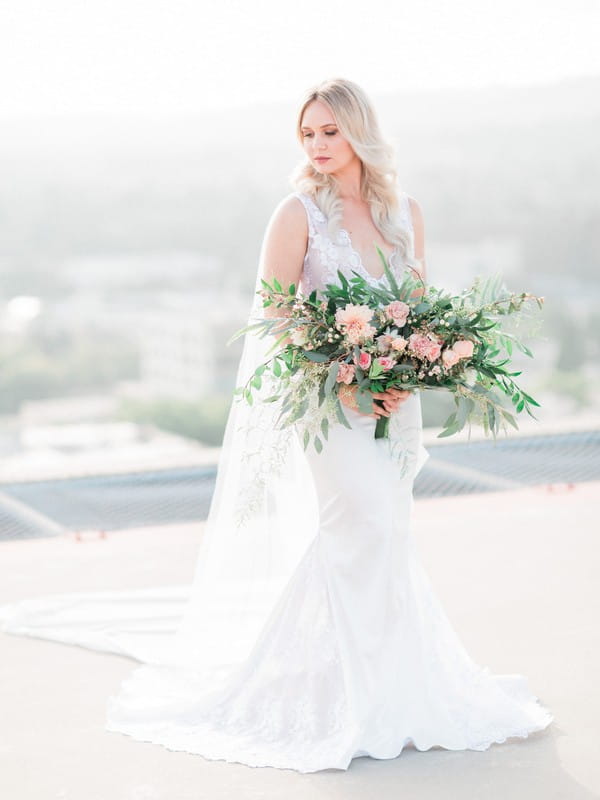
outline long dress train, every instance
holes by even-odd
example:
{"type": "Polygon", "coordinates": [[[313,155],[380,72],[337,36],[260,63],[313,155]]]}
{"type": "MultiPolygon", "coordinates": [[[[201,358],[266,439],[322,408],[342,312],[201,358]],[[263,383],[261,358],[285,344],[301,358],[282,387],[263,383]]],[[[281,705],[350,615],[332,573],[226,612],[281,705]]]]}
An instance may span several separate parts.
{"type": "MultiPolygon", "coordinates": [[[[318,521],[288,581],[281,588],[257,636],[249,635],[249,651],[221,673],[198,662],[152,657],[152,641],[159,652],[160,625],[149,629],[149,642],[144,642],[143,624],[135,648],[127,637],[127,601],[148,599],[143,592],[122,593],[122,639],[116,612],[112,635],[103,630],[85,632],[85,611],[74,616],[78,625],[69,627],[69,614],[85,596],[66,595],[54,604],[33,602],[3,608],[7,632],[43,636],[129,654],[144,662],[126,679],[108,705],[106,728],[171,749],[253,766],[269,766],[311,772],[329,768],[347,769],[353,757],[368,755],[382,760],[397,757],[408,743],[422,751],[437,746],[453,750],[483,750],[510,737],[525,737],[548,726],[553,717],[530,691],[525,677],[517,674],[495,675],[472,661],[452,627],[420,563],[411,527],[413,481],[429,455],[423,446],[420,396],[415,392],[392,414],[389,439],[374,439],[375,419],[348,410],[352,431],[340,425],[330,428],[328,441],[320,455],[309,448],[304,456],[312,477],[318,508],[318,521]]],[[[335,269],[342,265],[365,271],[347,236],[340,246],[329,239],[324,216],[309,195],[295,193],[306,209],[309,225],[309,243],[303,276],[304,291],[334,280],[335,269]]],[[[153,596],[155,617],[169,619],[169,593],[153,596]]],[[[185,632],[210,648],[196,617],[185,632]]],[[[119,608],[119,595],[105,592],[114,610],[119,608]]],[[[409,206],[403,196],[406,226],[410,230],[409,206]]],[[[102,592],[87,597],[102,602],[102,592]]]]}

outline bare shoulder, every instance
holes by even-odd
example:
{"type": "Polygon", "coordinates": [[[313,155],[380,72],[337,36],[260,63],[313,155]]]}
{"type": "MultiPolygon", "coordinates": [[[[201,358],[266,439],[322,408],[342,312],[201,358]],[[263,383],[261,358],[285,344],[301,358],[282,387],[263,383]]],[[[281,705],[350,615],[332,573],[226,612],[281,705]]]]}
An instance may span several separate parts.
{"type": "Polygon", "coordinates": [[[308,225],[307,216],[302,201],[291,192],[279,202],[273,211],[267,226],[266,236],[269,241],[277,243],[277,247],[284,247],[288,249],[305,251],[308,241],[308,225]]]}
{"type": "Polygon", "coordinates": [[[308,225],[307,216],[301,200],[293,194],[289,194],[278,203],[271,215],[264,237],[261,253],[261,274],[269,281],[274,275],[283,285],[298,284],[303,268],[308,242],[308,225]]]}
{"type": "Polygon", "coordinates": [[[273,211],[269,225],[274,226],[289,233],[301,235],[306,237],[308,230],[307,216],[302,202],[294,193],[290,193],[280,201],[273,211]]]}

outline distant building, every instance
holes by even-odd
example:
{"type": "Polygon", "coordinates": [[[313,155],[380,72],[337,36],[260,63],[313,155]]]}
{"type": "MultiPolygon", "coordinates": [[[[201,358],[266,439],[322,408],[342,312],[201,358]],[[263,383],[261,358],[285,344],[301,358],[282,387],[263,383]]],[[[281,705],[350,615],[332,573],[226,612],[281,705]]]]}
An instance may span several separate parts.
{"type": "Polygon", "coordinates": [[[102,336],[103,332],[119,335],[136,343],[140,356],[139,382],[130,390],[149,398],[159,395],[193,399],[211,392],[230,392],[233,386],[242,343],[238,340],[227,348],[225,343],[235,331],[246,323],[253,297],[240,292],[235,281],[221,280],[219,262],[194,254],[167,253],[144,255],[89,256],[70,260],[64,268],[64,274],[74,287],[72,292],[46,308],[44,324],[76,334],[85,331],[102,336]]]}
{"type": "Polygon", "coordinates": [[[175,293],[168,296],[162,295],[160,306],[138,312],[134,318],[140,350],[140,383],[152,394],[175,396],[192,399],[212,391],[231,391],[241,350],[241,339],[226,347],[225,343],[234,332],[247,322],[249,299],[242,297],[204,294],[186,295],[175,293]]]}

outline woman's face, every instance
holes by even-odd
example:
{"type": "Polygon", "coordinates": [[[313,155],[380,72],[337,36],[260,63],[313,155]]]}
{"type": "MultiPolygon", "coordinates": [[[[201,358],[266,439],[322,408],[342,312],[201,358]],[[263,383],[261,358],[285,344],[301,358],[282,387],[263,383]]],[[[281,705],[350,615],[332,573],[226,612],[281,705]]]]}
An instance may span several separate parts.
{"type": "Polygon", "coordinates": [[[333,114],[329,106],[318,100],[313,100],[304,111],[301,123],[301,130],[303,138],[303,147],[312,164],[317,171],[323,173],[330,173],[339,172],[355,160],[359,161],[358,157],[347,140],[340,133],[333,114]]]}

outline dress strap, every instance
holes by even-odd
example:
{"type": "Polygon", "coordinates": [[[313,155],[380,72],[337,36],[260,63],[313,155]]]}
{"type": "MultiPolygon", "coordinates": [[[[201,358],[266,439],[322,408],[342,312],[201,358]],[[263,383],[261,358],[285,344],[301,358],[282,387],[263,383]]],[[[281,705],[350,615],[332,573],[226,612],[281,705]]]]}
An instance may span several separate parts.
{"type": "Polygon", "coordinates": [[[300,192],[294,192],[293,196],[297,197],[301,201],[305,208],[308,220],[309,231],[309,235],[311,238],[318,233],[319,224],[325,222],[326,218],[312,198],[307,194],[300,192]]]}
{"type": "Polygon", "coordinates": [[[413,230],[412,214],[408,197],[409,197],[407,193],[403,192],[401,196],[401,215],[407,226],[409,230],[413,230]]]}

